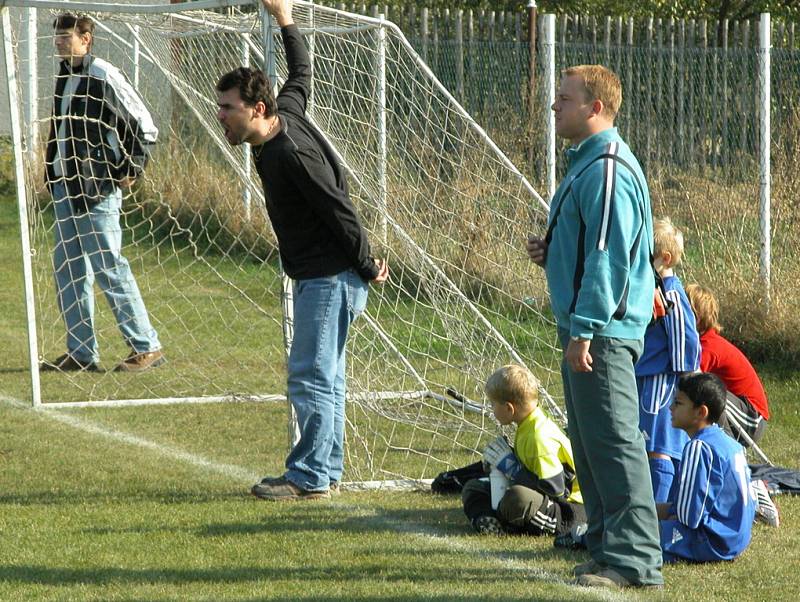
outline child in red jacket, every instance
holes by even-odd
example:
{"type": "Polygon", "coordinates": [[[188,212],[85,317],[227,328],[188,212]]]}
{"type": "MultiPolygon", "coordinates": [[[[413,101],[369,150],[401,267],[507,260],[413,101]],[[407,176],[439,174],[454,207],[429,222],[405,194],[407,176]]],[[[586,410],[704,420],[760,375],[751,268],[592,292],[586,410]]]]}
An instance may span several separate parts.
{"type": "MultiPolygon", "coordinates": [[[[692,284],[685,289],[697,321],[697,330],[700,334],[701,354],[700,371],[716,374],[724,383],[728,391],[727,400],[727,412],[731,413],[747,435],[757,444],[763,436],[769,416],[768,402],[764,388],[753,366],[741,351],[736,346],[720,335],[719,312],[719,304],[713,293],[703,286],[692,284]]],[[[727,433],[743,445],[748,445],[745,441],[741,441],[738,429],[729,423],[724,413],[720,423],[727,433]]]]}

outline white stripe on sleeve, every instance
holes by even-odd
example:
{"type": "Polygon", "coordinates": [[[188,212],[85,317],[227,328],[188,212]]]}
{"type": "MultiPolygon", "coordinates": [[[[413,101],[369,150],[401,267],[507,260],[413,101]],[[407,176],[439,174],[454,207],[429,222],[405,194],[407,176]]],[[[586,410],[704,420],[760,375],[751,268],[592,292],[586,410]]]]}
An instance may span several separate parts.
{"type": "MultiPolygon", "coordinates": [[[[607,157],[604,162],[605,186],[603,208],[603,214],[597,248],[602,251],[607,248],[608,236],[608,231],[611,209],[611,205],[613,201],[616,172],[616,160],[607,157]]],[[[607,153],[613,155],[617,154],[619,147],[619,142],[611,142],[607,148],[607,153]]]]}

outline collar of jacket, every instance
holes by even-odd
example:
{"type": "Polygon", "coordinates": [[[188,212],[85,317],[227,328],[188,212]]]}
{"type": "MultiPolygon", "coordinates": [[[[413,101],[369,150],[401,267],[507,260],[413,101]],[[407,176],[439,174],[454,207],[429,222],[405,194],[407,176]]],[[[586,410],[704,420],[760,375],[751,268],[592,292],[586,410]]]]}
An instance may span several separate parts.
{"type": "Polygon", "coordinates": [[[70,61],[65,59],[61,61],[61,73],[66,75],[67,74],[75,74],[82,73],[87,70],[91,63],[93,59],[92,54],[86,54],[82,59],[81,63],[77,66],[73,67],[70,61]]]}
{"type": "Polygon", "coordinates": [[[574,165],[587,157],[595,157],[603,153],[608,143],[621,140],[616,127],[612,127],[595,134],[587,138],[577,145],[567,149],[566,154],[570,166],[574,165]]]}

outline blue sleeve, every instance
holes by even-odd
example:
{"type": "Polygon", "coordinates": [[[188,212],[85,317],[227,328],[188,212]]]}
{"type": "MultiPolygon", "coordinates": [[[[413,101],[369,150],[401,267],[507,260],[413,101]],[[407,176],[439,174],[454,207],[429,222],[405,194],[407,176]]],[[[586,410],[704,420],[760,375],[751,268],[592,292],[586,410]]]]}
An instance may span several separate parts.
{"type": "Polygon", "coordinates": [[[684,449],[681,470],[681,479],[674,507],[678,520],[683,524],[692,529],[697,529],[713,504],[713,500],[708,499],[710,492],[709,486],[711,474],[713,453],[709,445],[698,439],[694,439],[689,442],[684,449]]]}
{"type": "Polygon", "coordinates": [[[645,234],[642,230],[642,212],[639,206],[634,176],[614,160],[606,159],[591,167],[573,186],[573,192],[579,204],[583,233],[583,270],[574,309],[571,313],[570,335],[592,338],[595,331],[603,329],[611,320],[617,310],[623,307],[627,301],[631,263],[631,254],[637,235],[641,234],[640,244],[645,244],[645,234]]]}
{"type": "Polygon", "coordinates": [[[667,335],[667,341],[671,371],[678,373],[695,371],[699,369],[700,347],[699,337],[696,327],[696,320],[687,297],[682,289],[676,288],[666,292],[667,299],[674,303],[673,311],[664,318],[664,325],[667,335]]]}

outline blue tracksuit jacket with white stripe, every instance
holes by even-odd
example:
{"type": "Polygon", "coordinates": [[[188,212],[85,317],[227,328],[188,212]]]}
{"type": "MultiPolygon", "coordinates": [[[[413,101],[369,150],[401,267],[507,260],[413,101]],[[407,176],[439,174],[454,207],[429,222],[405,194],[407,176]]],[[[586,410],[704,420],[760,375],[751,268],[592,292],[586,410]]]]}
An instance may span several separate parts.
{"type": "Polygon", "coordinates": [[[644,340],[644,350],[635,367],[640,405],[640,417],[639,426],[644,436],[647,451],[665,454],[679,461],[688,437],[683,430],[672,427],[669,407],[676,392],[678,379],[681,373],[696,371],[700,365],[700,344],[694,314],[679,278],[675,276],[667,276],[663,281],[667,298],[673,302],[673,310],[663,320],[647,327],[644,340]]]}
{"type": "Polygon", "coordinates": [[[673,310],[659,322],[651,325],[646,331],[644,351],[636,366],[636,376],[646,376],[659,374],[698,371],[700,363],[700,343],[694,314],[681,282],[677,276],[667,276],[663,281],[667,298],[673,302],[673,310]]]}
{"type": "Polygon", "coordinates": [[[549,222],[555,221],[547,253],[546,272],[551,298],[551,305],[559,327],[569,330],[570,335],[589,339],[598,336],[641,340],[652,315],[654,282],[650,258],[653,234],[649,192],[640,164],[614,127],[585,139],[579,146],[568,149],[569,169],[551,202],[549,222]],[[627,163],[632,169],[611,158],[597,158],[605,154],[616,155],[627,163]]]}
{"type": "Polygon", "coordinates": [[[755,510],[755,497],[750,487],[750,473],[743,448],[715,424],[699,431],[687,444],[683,452],[679,485],[668,512],[677,518],[660,522],[661,542],[665,562],[683,559],[697,561],[731,560],[741,554],[749,545],[755,510]]]}

